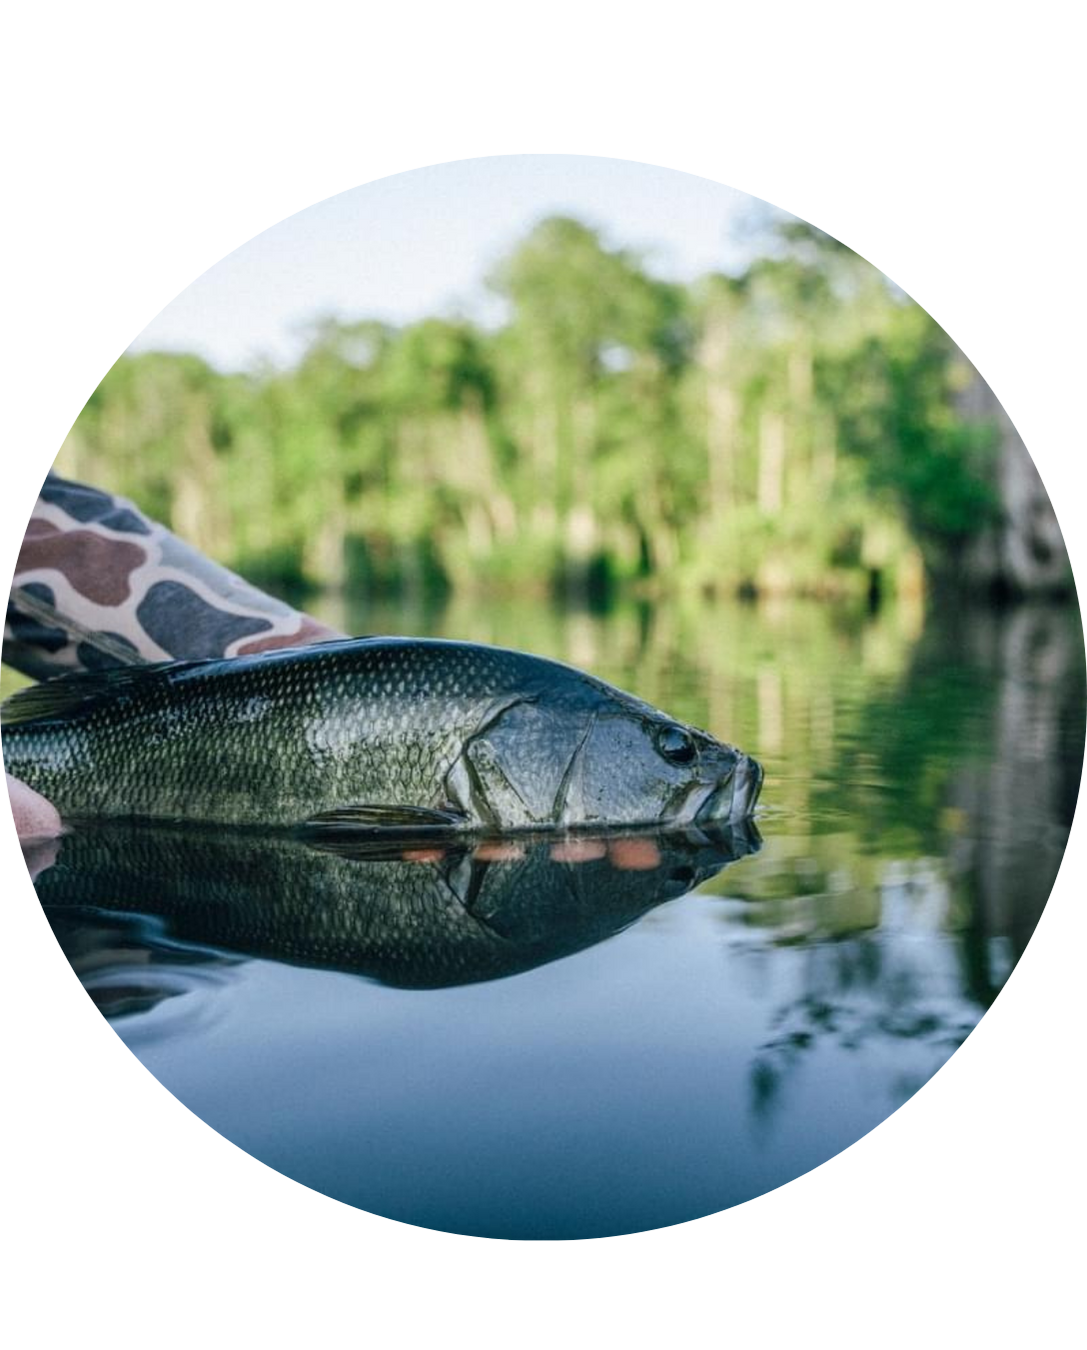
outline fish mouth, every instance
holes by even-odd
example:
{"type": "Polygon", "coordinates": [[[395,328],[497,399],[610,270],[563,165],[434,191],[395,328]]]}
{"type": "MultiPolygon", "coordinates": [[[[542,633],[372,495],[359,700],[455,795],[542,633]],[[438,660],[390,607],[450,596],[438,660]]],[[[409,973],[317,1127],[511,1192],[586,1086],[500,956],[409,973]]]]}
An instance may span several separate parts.
{"type": "Polygon", "coordinates": [[[717,821],[736,821],[744,819],[752,813],[760,792],[764,776],[762,766],[749,756],[742,755],[733,771],[725,780],[704,790],[698,790],[694,804],[693,822],[701,824],[717,821]]]}

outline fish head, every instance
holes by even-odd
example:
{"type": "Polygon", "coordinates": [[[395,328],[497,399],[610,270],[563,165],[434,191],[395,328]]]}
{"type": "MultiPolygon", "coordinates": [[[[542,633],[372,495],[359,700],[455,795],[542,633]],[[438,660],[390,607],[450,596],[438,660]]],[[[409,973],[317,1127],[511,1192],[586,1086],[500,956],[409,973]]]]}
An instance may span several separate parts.
{"type": "Polygon", "coordinates": [[[588,698],[520,700],[499,711],[468,743],[446,779],[447,801],[488,826],[501,829],[662,824],[679,826],[741,820],[750,814],[762,785],[762,768],[746,754],[619,692],[608,690],[588,698]]]}
{"type": "Polygon", "coordinates": [[[596,823],[655,824],[680,827],[743,820],[751,814],[761,789],[763,769],[752,757],[704,732],[650,707],[629,699],[597,714],[580,747],[568,781],[561,822],[570,827],[596,823]]]}

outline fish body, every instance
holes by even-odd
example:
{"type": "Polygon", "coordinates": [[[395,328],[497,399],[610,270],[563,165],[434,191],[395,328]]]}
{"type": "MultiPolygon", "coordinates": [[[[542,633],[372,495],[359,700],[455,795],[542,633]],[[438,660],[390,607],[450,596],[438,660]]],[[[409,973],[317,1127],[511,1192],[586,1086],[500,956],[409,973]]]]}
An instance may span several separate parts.
{"type": "Polygon", "coordinates": [[[46,796],[67,820],[97,818],[269,826],[323,825],[329,828],[526,830],[742,819],[752,811],[763,775],[755,760],[591,676],[554,661],[507,649],[433,639],[362,638],[233,658],[129,668],[62,677],[14,694],[3,706],[3,750],[7,770],[46,796]]]}

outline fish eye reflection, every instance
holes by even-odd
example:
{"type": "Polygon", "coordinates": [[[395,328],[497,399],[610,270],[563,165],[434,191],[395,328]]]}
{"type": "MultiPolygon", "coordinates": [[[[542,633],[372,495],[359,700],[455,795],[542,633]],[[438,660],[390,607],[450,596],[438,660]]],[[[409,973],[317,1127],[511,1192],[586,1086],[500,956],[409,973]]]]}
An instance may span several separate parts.
{"type": "Polygon", "coordinates": [[[175,954],[188,963],[200,946],[242,958],[262,958],[361,975],[389,986],[435,988],[498,979],[556,960],[617,934],[659,904],[676,898],[762,845],[756,826],[747,821],[705,830],[493,837],[462,841],[408,835],[390,838],[332,831],[309,842],[281,835],[99,826],[70,833],[46,858],[31,850],[26,858],[56,932],[85,955],[99,932],[105,957],[116,954],[110,911],[168,916],[161,927],[171,946],[144,935],[163,962],[175,954]],[[95,912],[78,939],[71,912],[95,912]]]}

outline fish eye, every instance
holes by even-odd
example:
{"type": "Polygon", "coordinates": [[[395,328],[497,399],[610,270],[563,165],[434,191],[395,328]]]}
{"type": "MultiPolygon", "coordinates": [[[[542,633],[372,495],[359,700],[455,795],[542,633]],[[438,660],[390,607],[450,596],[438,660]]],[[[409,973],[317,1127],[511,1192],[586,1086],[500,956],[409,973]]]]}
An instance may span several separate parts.
{"type": "Polygon", "coordinates": [[[657,733],[656,742],[658,750],[664,758],[675,764],[686,765],[694,760],[696,753],[695,741],[683,728],[673,724],[664,727],[657,733]]]}

